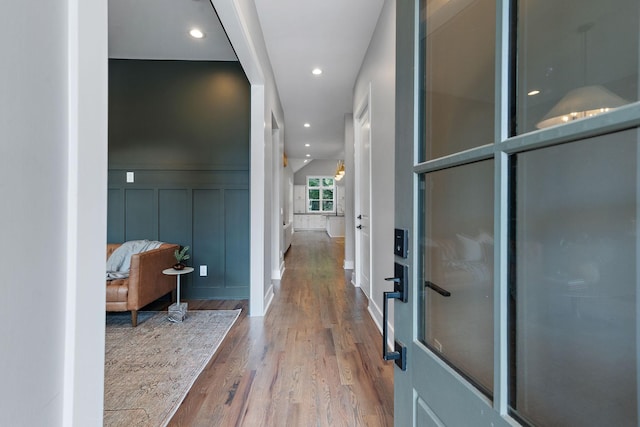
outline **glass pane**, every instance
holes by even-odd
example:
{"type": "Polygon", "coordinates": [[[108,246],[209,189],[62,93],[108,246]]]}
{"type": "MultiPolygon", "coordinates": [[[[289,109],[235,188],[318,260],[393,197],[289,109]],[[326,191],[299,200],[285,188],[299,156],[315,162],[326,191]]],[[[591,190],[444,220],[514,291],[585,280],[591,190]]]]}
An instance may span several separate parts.
{"type": "Polygon", "coordinates": [[[637,296],[638,226],[638,131],[631,130],[614,134],[516,155],[515,243],[515,287],[510,291],[512,320],[511,367],[511,404],[519,416],[539,426],[636,426],[638,422],[637,409],[637,296]]]}
{"type": "Polygon", "coordinates": [[[586,1],[582,0],[519,0],[517,72],[517,133],[521,134],[537,129],[564,123],[602,112],[638,100],[638,41],[640,2],[633,0],[586,1]]]}
{"type": "Polygon", "coordinates": [[[311,187],[319,187],[320,185],[320,178],[309,178],[308,181],[308,186],[311,187]]]}
{"type": "Polygon", "coordinates": [[[309,190],[309,199],[312,200],[319,200],[320,198],[320,190],[316,189],[317,190],[309,190]]]}
{"type": "Polygon", "coordinates": [[[322,185],[326,187],[332,187],[334,184],[334,179],[332,178],[323,178],[322,181],[322,185]]]}
{"type": "Polygon", "coordinates": [[[422,256],[424,285],[420,311],[421,321],[420,339],[454,367],[473,382],[486,394],[490,395],[493,388],[493,213],[494,206],[493,185],[493,159],[428,174],[425,178],[422,200],[424,222],[422,256]]]}
{"type": "Polygon", "coordinates": [[[310,201],[309,204],[309,211],[320,211],[320,202],[318,201],[310,201]]]}
{"type": "Polygon", "coordinates": [[[328,212],[330,212],[334,210],[333,205],[334,205],[333,201],[323,201],[323,211],[328,212]]]}
{"type": "Polygon", "coordinates": [[[494,139],[495,21],[496,11],[495,0],[456,1],[426,0],[426,11],[422,11],[421,67],[424,78],[421,89],[422,131],[425,137],[421,155],[423,161],[432,159],[491,143],[494,139]]]}
{"type": "Polygon", "coordinates": [[[333,200],[333,192],[332,188],[331,190],[324,189],[323,191],[322,189],[322,198],[325,200],[330,199],[328,200],[333,200]]]}

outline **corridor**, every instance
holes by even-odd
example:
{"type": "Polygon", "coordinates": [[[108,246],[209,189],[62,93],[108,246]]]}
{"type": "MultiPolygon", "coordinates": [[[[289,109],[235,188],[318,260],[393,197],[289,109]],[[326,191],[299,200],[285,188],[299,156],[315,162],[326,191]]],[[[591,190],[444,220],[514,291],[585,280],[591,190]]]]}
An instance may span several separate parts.
{"type": "Polygon", "coordinates": [[[350,273],[343,270],[344,239],[330,239],[325,232],[295,232],[291,247],[285,257],[286,269],[281,283],[276,287],[274,300],[266,317],[248,317],[247,301],[189,301],[189,309],[243,308],[242,315],[186,397],[171,421],[171,426],[393,426],[393,363],[381,361],[381,336],[367,311],[367,301],[363,293],[350,283],[350,273]]]}

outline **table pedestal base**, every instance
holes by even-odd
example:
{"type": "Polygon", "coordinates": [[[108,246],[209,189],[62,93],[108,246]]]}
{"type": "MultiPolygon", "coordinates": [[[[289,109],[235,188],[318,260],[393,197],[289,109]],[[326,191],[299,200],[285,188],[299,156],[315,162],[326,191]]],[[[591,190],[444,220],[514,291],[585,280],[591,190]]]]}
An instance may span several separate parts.
{"type": "Polygon", "coordinates": [[[174,303],[168,307],[168,320],[175,322],[181,322],[185,319],[187,312],[187,303],[183,302],[184,303],[174,303]]]}

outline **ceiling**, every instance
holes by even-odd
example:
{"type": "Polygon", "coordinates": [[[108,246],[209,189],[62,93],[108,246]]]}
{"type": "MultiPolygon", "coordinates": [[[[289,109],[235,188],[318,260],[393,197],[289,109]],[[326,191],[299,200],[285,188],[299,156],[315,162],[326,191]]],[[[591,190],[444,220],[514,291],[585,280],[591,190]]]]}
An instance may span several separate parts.
{"type": "Polygon", "coordinates": [[[218,19],[209,0],[108,0],[109,22],[109,57],[123,59],[200,60],[237,61],[236,56],[218,19]],[[188,32],[193,27],[199,28],[207,35],[203,38],[198,40],[191,37],[188,32]]]}
{"type": "MultiPolygon", "coordinates": [[[[258,13],[285,116],[285,152],[290,159],[341,159],[344,155],[344,115],[352,112],[352,99],[354,84],[375,27],[384,0],[326,0],[315,2],[296,0],[254,0],[258,13]],[[315,77],[311,71],[318,66],[324,73],[315,77]]],[[[213,60],[229,61],[237,59],[209,0],[109,0],[109,56],[113,58],[142,59],[213,60]],[[195,41],[187,32],[194,26],[203,30],[206,37],[195,41]]]]}
{"type": "Polygon", "coordinates": [[[285,142],[286,153],[291,158],[303,158],[308,154],[315,159],[339,159],[343,157],[344,145],[344,115],[353,111],[352,101],[354,84],[379,16],[383,0],[331,0],[313,1],[291,0],[255,0],[265,39],[286,119],[285,142]],[[317,66],[324,72],[319,76],[314,76],[311,72],[317,66]],[[310,128],[303,127],[304,123],[310,123],[310,128]]]}

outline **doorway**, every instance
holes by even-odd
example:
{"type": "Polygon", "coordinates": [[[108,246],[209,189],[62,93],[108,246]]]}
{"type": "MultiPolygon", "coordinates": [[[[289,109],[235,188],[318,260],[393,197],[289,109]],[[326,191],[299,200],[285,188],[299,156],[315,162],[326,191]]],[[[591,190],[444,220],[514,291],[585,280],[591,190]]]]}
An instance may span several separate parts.
{"type": "Polygon", "coordinates": [[[355,182],[355,212],[356,216],[355,225],[356,258],[355,267],[355,285],[361,288],[367,298],[371,299],[371,237],[370,233],[372,220],[371,203],[371,140],[370,99],[371,87],[357,111],[355,122],[355,174],[357,178],[355,182]]]}

